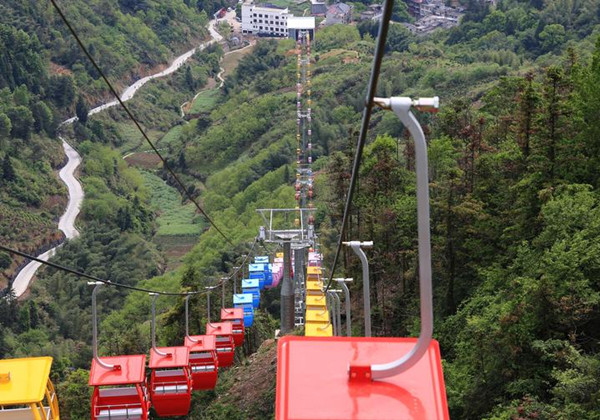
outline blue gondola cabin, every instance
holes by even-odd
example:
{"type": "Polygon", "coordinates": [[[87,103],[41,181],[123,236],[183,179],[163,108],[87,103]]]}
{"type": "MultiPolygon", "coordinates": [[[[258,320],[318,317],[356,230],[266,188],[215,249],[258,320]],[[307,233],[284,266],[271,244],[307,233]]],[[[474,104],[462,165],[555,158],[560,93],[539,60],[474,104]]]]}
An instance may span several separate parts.
{"type": "Polygon", "coordinates": [[[242,294],[235,294],[233,297],[234,307],[243,309],[243,317],[244,327],[251,327],[253,323],[254,314],[253,301],[253,295],[250,293],[244,293],[242,294]]]}
{"type": "Polygon", "coordinates": [[[257,279],[259,282],[259,286],[260,290],[264,289],[266,283],[265,268],[265,264],[250,264],[249,267],[249,278],[252,279],[257,279]]]}
{"type": "MultiPolygon", "coordinates": [[[[252,304],[255,309],[259,306],[260,297],[259,280],[257,279],[243,279],[242,282],[242,289],[243,293],[248,293],[252,294],[253,298],[252,304]]],[[[263,275],[264,277],[264,272],[263,275]]]]}

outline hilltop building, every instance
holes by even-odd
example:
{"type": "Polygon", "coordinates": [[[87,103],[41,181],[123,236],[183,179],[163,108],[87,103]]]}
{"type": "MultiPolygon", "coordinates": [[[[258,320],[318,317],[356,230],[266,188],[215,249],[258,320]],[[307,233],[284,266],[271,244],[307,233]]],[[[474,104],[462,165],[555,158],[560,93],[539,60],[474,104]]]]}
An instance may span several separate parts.
{"type": "Polygon", "coordinates": [[[282,8],[269,3],[261,4],[255,4],[252,2],[247,2],[242,5],[242,33],[248,34],[252,34],[284,37],[288,36],[288,27],[287,22],[289,17],[292,16],[287,8],[282,8]]]}
{"type": "Polygon", "coordinates": [[[341,24],[347,24],[351,22],[352,18],[352,7],[344,3],[335,3],[330,5],[326,13],[326,25],[341,24]]]}
{"type": "Polygon", "coordinates": [[[360,21],[369,20],[377,20],[381,18],[382,12],[382,5],[378,4],[372,4],[368,6],[367,10],[361,12],[359,19],[360,21]]]}
{"type": "Polygon", "coordinates": [[[311,0],[311,15],[316,16],[323,16],[326,14],[327,10],[327,4],[325,0],[311,0]]]}
{"type": "Polygon", "coordinates": [[[409,0],[407,1],[408,9],[409,13],[414,17],[418,19],[419,18],[423,17],[425,13],[424,8],[427,4],[422,0],[409,0]]]}

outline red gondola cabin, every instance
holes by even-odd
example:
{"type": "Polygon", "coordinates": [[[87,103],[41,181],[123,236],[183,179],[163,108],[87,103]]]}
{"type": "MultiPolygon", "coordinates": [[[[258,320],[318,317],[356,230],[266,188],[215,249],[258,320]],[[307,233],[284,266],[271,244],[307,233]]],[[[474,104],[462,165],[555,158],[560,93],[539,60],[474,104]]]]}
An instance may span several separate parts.
{"type": "Polygon", "coordinates": [[[214,389],[217,381],[218,374],[217,370],[218,366],[218,362],[216,350],[216,336],[212,335],[198,335],[196,336],[189,336],[185,338],[185,346],[189,348],[190,352],[190,357],[193,385],[193,390],[209,390],[214,389]]]}
{"type": "Polygon", "coordinates": [[[89,385],[94,387],[92,399],[92,420],[124,419],[135,420],[147,420],[150,403],[147,390],[145,373],[146,355],[131,355],[129,356],[104,357],[100,361],[109,365],[114,365],[114,369],[102,366],[95,358],[92,362],[90,374],[89,385]]]}
{"type": "Polygon", "coordinates": [[[376,363],[386,362],[401,354],[406,354],[414,347],[417,339],[413,338],[363,337],[300,337],[288,336],[281,339],[278,344],[277,391],[276,402],[276,420],[321,419],[388,419],[449,420],[444,381],[438,343],[432,340],[424,356],[406,372],[380,380],[360,379],[349,378],[348,364],[376,363]]]}
{"type": "Polygon", "coordinates": [[[218,359],[218,364],[219,368],[228,367],[233,363],[235,346],[233,338],[233,326],[231,322],[209,323],[206,325],[206,335],[214,335],[216,338],[216,348],[218,359]]]}
{"type": "Polygon", "coordinates": [[[232,322],[233,330],[233,337],[235,346],[237,347],[242,345],[244,340],[244,335],[245,331],[244,326],[244,312],[242,308],[221,308],[221,321],[228,321],[232,322]]]}
{"type": "Polygon", "coordinates": [[[150,360],[149,367],[152,371],[150,385],[152,405],[160,417],[183,416],[188,414],[190,406],[192,385],[190,367],[189,348],[184,346],[178,347],[161,347],[150,350],[150,360]]]}

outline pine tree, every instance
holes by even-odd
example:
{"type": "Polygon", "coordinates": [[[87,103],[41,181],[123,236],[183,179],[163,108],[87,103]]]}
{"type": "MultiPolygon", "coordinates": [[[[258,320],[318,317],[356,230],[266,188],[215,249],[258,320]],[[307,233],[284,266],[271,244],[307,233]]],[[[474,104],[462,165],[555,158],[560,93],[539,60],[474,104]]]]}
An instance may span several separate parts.
{"type": "Polygon", "coordinates": [[[3,161],[3,179],[8,182],[13,182],[16,178],[16,174],[12,165],[12,163],[9,155],[7,154],[6,154],[3,161]]]}
{"type": "Polygon", "coordinates": [[[185,77],[187,86],[192,90],[194,90],[196,87],[196,83],[192,73],[190,65],[186,67],[186,72],[185,77]]]}
{"type": "Polygon", "coordinates": [[[84,99],[80,96],[78,99],[76,106],[76,114],[78,119],[80,123],[85,125],[88,119],[88,112],[89,112],[87,104],[86,104],[84,99]]]}

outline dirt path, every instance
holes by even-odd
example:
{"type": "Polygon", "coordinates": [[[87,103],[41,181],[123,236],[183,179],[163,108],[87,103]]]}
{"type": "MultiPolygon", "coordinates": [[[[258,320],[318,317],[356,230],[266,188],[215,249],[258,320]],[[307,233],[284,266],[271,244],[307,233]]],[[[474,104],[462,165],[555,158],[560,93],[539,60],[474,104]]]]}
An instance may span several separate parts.
{"type": "Polygon", "coordinates": [[[233,72],[239,63],[240,59],[244,56],[250,53],[255,45],[255,41],[252,41],[250,44],[240,49],[225,53],[221,59],[222,67],[220,67],[220,71],[217,75],[215,79],[212,78],[208,80],[207,85],[197,92],[192,99],[181,104],[180,109],[181,118],[185,118],[185,114],[189,112],[195,100],[204,92],[215,88],[218,80],[219,84],[218,88],[222,88],[224,84],[224,77],[225,77],[233,72]]]}

